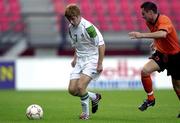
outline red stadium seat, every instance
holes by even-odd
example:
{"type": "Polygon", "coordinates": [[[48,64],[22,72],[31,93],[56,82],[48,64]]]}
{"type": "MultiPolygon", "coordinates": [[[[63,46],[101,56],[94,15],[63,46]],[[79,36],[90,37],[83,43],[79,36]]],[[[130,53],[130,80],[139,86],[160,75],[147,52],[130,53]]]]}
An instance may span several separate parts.
{"type": "Polygon", "coordinates": [[[118,14],[119,13],[118,8],[118,6],[116,0],[108,0],[107,6],[108,14],[109,12],[110,16],[114,16],[118,14]]]}
{"type": "Polygon", "coordinates": [[[117,31],[125,29],[123,28],[124,26],[124,24],[121,16],[111,16],[112,28],[112,30],[117,31]]]}
{"type": "Polygon", "coordinates": [[[10,3],[8,6],[10,7],[8,9],[9,13],[18,14],[20,13],[20,8],[19,4],[15,3],[10,3]]]}
{"type": "MultiPolygon", "coordinates": [[[[77,0],[52,0],[55,8],[56,13],[60,13],[62,12],[64,8],[62,7],[70,3],[76,3],[81,6],[80,7],[82,11],[82,15],[90,21],[97,25],[104,31],[124,31],[137,30],[135,29],[142,30],[146,30],[146,27],[141,14],[140,9],[140,5],[145,1],[143,0],[93,0],[81,0],[83,1],[77,0]]],[[[179,23],[180,23],[178,19],[175,19],[179,16],[180,4],[180,0],[171,0],[171,2],[168,1],[170,0],[163,0],[163,2],[160,0],[154,0],[157,4],[159,8],[161,13],[167,14],[169,16],[173,16],[174,21],[175,25],[180,25],[179,23]]],[[[3,9],[0,5],[0,10],[3,9]]]]}
{"type": "Polygon", "coordinates": [[[67,0],[66,2],[69,4],[70,3],[78,3],[78,0],[67,0]]]}
{"type": "Polygon", "coordinates": [[[86,16],[90,17],[90,15],[92,19],[94,13],[93,12],[94,9],[89,0],[84,0],[82,1],[80,6],[83,11],[82,12],[83,15],[86,16]]]}
{"type": "Polygon", "coordinates": [[[1,0],[0,3],[0,15],[3,14],[7,13],[6,12],[6,8],[4,2],[1,0]]]}
{"type": "Polygon", "coordinates": [[[54,8],[56,13],[61,14],[64,12],[64,8],[65,6],[63,1],[59,0],[52,0],[52,1],[54,4],[54,8]]]}
{"type": "Polygon", "coordinates": [[[169,3],[170,4],[167,0],[162,1],[164,2],[160,2],[162,3],[158,5],[159,7],[160,13],[164,14],[169,15],[171,14],[170,7],[169,3]]]}
{"type": "MultiPolygon", "coordinates": [[[[4,1],[6,0],[0,0],[0,13],[1,11],[0,19],[0,23],[1,31],[6,31],[11,30],[11,32],[14,28],[13,29],[14,25],[18,24],[19,25],[18,23],[20,23],[22,18],[21,17],[21,12],[20,10],[21,8],[19,0],[10,0],[4,1]]],[[[21,31],[20,29],[19,31],[21,31]]]]}
{"type": "Polygon", "coordinates": [[[9,30],[10,28],[9,22],[10,22],[8,17],[4,16],[2,17],[1,15],[0,22],[0,32],[5,32],[9,30]]]}
{"type": "Polygon", "coordinates": [[[102,16],[98,16],[99,25],[101,30],[106,31],[110,31],[111,29],[111,25],[110,21],[111,23],[110,18],[109,16],[100,15],[102,16]]]}
{"type": "Polygon", "coordinates": [[[103,0],[94,0],[94,9],[95,13],[99,16],[105,15],[106,11],[105,6],[107,5],[102,3],[105,3],[101,1],[103,0]]]}

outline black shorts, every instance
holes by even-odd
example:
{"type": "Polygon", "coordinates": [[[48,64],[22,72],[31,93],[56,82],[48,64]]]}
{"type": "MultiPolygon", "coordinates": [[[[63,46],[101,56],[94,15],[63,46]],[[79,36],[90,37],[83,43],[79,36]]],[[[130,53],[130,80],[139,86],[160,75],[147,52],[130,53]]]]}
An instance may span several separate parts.
{"type": "Polygon", "coordinates": [[[178,80],[180,80],[180,52],[176,54],[170,55],[163,54],[158,51],[155,51],[150,58],[151,59],[152,59],[159,65],[160,69],[158,72],[161,72],[165,70],[166,68],[167,72],[167,75],[171,75],[173,79],[178,80]]]}

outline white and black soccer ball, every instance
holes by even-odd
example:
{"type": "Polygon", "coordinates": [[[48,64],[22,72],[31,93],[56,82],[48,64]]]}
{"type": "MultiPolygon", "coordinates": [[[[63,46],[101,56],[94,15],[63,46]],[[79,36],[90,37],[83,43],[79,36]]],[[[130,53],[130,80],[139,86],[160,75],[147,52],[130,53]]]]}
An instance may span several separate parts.
{"type": "Polygon", "coordinates": [[[33,120],[42,119],[43,115],[43,110],[41,106],[36,104],[31,104],[33,105],[28,106],[26,110],[26,115],[28,119],[33,120]]]}

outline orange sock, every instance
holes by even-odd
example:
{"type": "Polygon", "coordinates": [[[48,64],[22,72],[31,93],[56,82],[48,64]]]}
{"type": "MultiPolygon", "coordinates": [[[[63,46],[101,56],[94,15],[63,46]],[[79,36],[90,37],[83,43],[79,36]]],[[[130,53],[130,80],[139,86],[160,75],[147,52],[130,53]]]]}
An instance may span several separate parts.
{"type": "Polygon", "coordinates": [[[153,90],[151,95],[148,94],[147,96],[149,101],[150,100],[154,100],[155,98],[153,92],[153,90]]]}
{"type": "Polygon", "coordinates": [[[154,100],[155,98],[153,92],[152,81],[150,75],[145,75],[141,74],[141,78],[144,89],[146,91],[148,100],[154,100]]]}

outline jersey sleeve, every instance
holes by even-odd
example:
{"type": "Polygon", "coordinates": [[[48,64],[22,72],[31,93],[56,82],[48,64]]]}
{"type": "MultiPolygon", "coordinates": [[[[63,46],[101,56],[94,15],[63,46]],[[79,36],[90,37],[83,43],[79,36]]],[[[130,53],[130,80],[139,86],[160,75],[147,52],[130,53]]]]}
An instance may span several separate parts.
{"type": "Polygon", "coordinates": [[[160,17],[159,23],[160,23],[158,27],[158,30],[164,30],[168,33],[170,33],[172,30],[172,24],[169,18],[165,16],[164,15],[161,19],[160,17]]]}
{"type": "Polygon", "coordinates": [[[101,33],[100,32],[95,26],[92,25],[88,27],[87,26],[86,30],[89,36],[94,42],[96,46],[101,45],[105,44],[104,43],[104,41],[101,33]]]}

